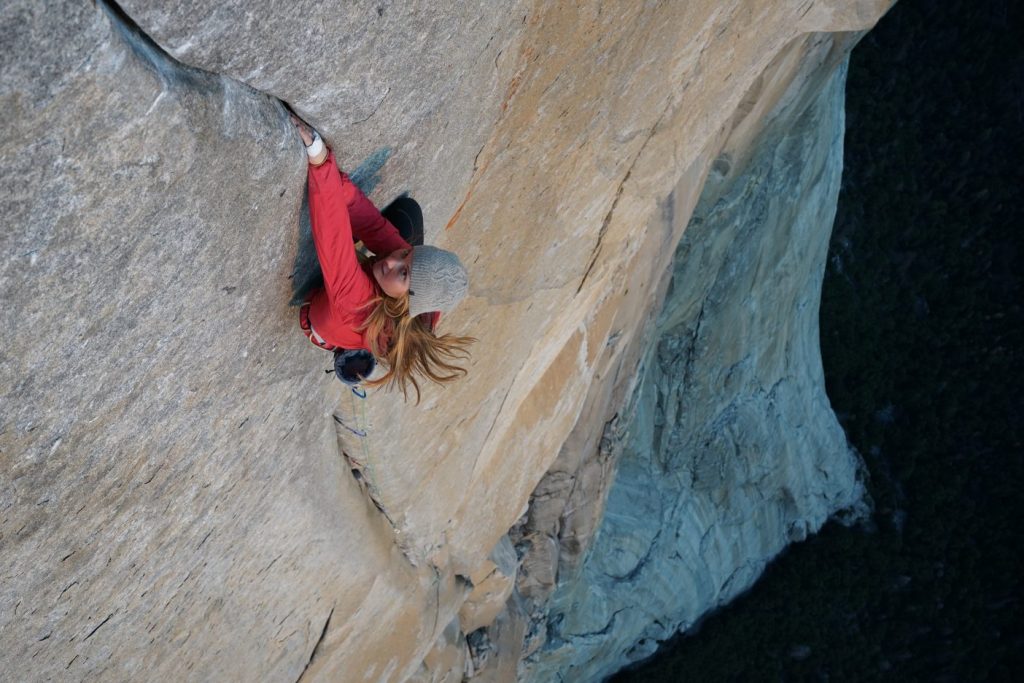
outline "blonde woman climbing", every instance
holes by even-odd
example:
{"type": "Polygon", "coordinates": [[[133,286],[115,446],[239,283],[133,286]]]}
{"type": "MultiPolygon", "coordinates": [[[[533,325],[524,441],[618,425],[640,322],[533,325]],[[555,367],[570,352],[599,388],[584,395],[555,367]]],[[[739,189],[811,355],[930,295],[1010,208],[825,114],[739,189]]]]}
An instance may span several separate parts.
{"type": "Polygon", "coordinates": [[[314,290],[300,309],[300,328],[315,346],[335,353],[335,371],[342,382],[401,389],[407,399],[410,385],[419,401],[422,378],[444,385],[467,373],[457,363],[468,358],[468,346],[476,339],[446,334],[438,336],[434,331],[441,314],[450,312],[468,291],[468,275],[456,253],[421,244],[422,226],[418,204],[404,197],[391,214],[404,226],[410,241],[384,216],[337,165],[334,154],[313,129],[292,114],[291,119],[305,145],[308,158],[309,210],[314,243],[324,279],[324,287],[314,290]],[[361,265],[353,241],[359,240],[378,257],[361,265]],[[386,372],[375,380],[368,379],[377,362],[386,372]]]}

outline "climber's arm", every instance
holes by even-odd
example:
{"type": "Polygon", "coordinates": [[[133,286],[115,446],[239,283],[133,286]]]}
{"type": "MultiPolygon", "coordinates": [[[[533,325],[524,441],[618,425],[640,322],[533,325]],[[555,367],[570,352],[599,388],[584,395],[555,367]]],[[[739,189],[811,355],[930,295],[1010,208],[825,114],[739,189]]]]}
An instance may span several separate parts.
{"type": "Polygon", "coordinates": [[[311,225],[315,247],[324,277],[327,294],[333,304],[340,304],[354,288],[360,286],[367,277],[360,267],[353,244],[350,218],[347,208],[354,186],[343,181],[335,161],[334,154],[328,150],[325,160],[320,165],[313,165],[311,158],[308,170],[308,190],[311,225]]]}
{"type": "MultiPolygon", "coordinates": [[[[368,249],[378,256],[385,256],[395,251],[412,248],[402,237],[398,230],[386,219],[382,215],[375,205],[365,196],[359,188],[353,185],[353,193],[348,205],[353,233],[356,239],[361,240],[368,249]]],[[[343,174],[344,180],[349,179],[343,174]]]]}
{"type": "Polygon", "coordinates": [[[352,241],[352,227],[348,207],[357,188],[340,173],[334,155],[315,131],[295,116],[290,117],[305,145],[308,159],[308,190],[310,219],[314,242],[325,283],[325,290],[332,305],[342,307],[348,295],[361,288],[372,290],[372,283],[360,267],[352,241]]]}
{"type": "MultiPolygon", "coordinates": [[[[370,251],[379,256],[384,256],[398,250],[411,248],[392,224],[384,218],[376,207],[350,179],[346,174],[340,173],[341,181],[347,192],[348,200],[347,204],[351,228],[354,238],[361,241],[370,251]]],[[[306,124],[292,114],[290,118],[297,129],[306,147],[310,165],[316,167],[320,166],[327,160],[329,151],[318,134],[306,124]]]]}

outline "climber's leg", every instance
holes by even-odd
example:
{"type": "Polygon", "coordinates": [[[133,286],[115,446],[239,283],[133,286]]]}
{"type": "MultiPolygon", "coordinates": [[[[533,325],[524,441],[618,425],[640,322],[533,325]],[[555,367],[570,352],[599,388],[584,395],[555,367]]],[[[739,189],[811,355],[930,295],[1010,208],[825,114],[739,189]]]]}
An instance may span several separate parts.
{"type": "Polygon", "coordinates": [[[412,246],[422,245],[424,241],[423,216],[419,204],[409,196],[401,196],[396,199],[380,212],[396,228],[404,239],[412,246]]]}

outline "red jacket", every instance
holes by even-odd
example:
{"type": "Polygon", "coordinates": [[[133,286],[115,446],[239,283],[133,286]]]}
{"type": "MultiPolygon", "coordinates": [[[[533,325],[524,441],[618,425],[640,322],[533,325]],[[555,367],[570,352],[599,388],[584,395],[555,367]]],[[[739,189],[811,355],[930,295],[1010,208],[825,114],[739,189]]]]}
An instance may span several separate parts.
{"type": "Polygon", "coordinates": [[[372,310],[363,306],[381,292],[371,273],[359,264],[352,238],[360,240],[376,255],[384,256],[410,246],[393,226],[338,167],[332,150],[322,165],[308,167],[309,207],[313,237],[325,284],[311,295],[308,316],[313,328],[327,343],[346,349],[370,349],[370,345],[362,332],[358,331],[372,310]]]}

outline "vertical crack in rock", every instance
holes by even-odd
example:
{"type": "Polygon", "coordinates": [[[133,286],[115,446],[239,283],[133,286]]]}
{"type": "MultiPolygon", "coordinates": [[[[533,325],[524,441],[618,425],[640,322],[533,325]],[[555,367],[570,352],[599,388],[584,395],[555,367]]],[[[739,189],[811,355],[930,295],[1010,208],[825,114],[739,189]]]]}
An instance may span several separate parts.
{"type": "Polygon", "coordinates": [[[625,174],[617,187],[615,195],[611,205],[603,220],[597,236],[596,244],[592,250],[588,265],[575,294],[580,293],[591,272],[594,267],[601,252],[603,239],[608,228],[615,210],[623,194],[625,186],[638,162],[647,146],[656,133],[662,121],[671,107],[672,101],[670,98],[653,125],[637,153],[633,158],[625,174]]]}
{"type": "MultiPolygon", "coordinates": [[[[338,414],[334,412],[333,419],[337,426],[338,450],[345,463],[363,495],[371,502],[376,510],[382,515],[389,525],[397,538],[401,536],[399,526],[390,514],[384,504],[382,495],[374,481],[373,472],[366,453],[361,459],[349,453],[342,441],[343,437],[347,436],[346,431],[362,441],[369,437],[364,429],[358,429],[348,425],[338,414]]],[[[404,544],[399,543],[399,547],[406,559],[415,567],[416,563],[404,544]]]]}
{"type": "MultiPolygon", "coordinates": [[[[508,384],[508,385],[489,428],[484,438],[481,443],[486,445],[498,421],[502,414],[502,411],[514,384],[514,380],[508,384]]],[[[471,471],[475,472],[475,468],[481,449],[479,449],[476,455],[477,460],[475,460],[471,471]]]]}
{"type": "Polygon", "coordinates": [[[680,385],[685,387],[687,380],[693,376],[693,367],[696,360],[701,328],[704,323],[707,298],[706,296],[701,302],[700,308],[696,318],[686,351],[686,357],[683,367],[683,372],[680,378],[680,385]]]}
{"type": "Polygon", "coordinates": [[[277,104],[283,115],[285,111],[291,111],[291,107],[283,100],[273,95],[259,90],[239,80],[217,73],[184,64],[168,53],[147,34],[115,0],[95,0],[97,5],[104,11],[119,34],[136,55],[158,75],[165,90],[176,85],[192,88],[202,92],[209,91],[212,84],[219,83],[223,89],[237,88],[269,99],[277,104]]]}
{"type": "Polygon", "coordinates": [[[430,632],[432,634],[436,633],[436,629],[439,618],[441,604],[440,603],[440,595],[441,573],[437,566],[431,563],[430,566],[434,574],[434,580],[435,596],[434,594],[435,611],[433,619],[433,625],[430,632]]]}
{"type": "Polygon", "coordinates": [[[204,90],[209,88],[208,77],[221,78],[225,77],[181,63],[165,51],[141,29],[135,21],[113,0],[96,0],[96,4],[104,11],[117,31],[136,55],[160,77],[165,89],[172,84],[179,83],[204,90]]]}
{"type": "Polygon", "coordinates": [[[303,669],[296,681],[298,683],[302,680],[315,658],[321,653],[323,645],[335,607],[333,605],[323,625],[320,635],[315,644],[303,669]]]}

